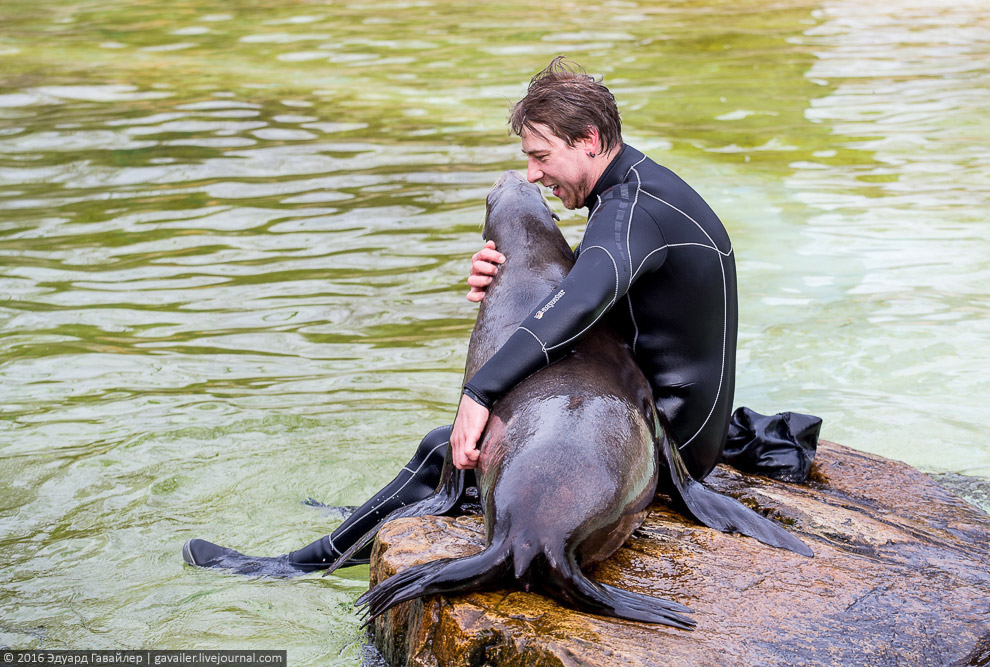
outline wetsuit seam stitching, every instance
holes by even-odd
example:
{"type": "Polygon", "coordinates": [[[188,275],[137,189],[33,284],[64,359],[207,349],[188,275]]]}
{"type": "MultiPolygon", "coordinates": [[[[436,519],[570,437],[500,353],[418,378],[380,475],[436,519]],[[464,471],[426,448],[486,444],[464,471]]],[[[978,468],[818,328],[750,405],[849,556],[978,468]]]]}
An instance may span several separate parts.
{"type": "Polygon", "coordinates": [[[730,242],[729,250],[724,252],[720,249],[712,238],[699,222],[682,210],[656,195],[645,190],[644,193],[676,211],[692,222],[702,232],[712,245],[710,247],[724,256],[729,256],[732,252],[732,247],[730,242]]]}
{"type": "MultiPolygon", "coordinates": [[[[639,272],[645,264],[649,257],[656,253],[666,249],[670,247],[677,247],[666,244],[665,245],[655,249],[646,255],[640,263],[636,270],[635,275],[639,273],[639,272]]],[[[709,248],[709,246],[701,246],[704,247],[709,248]]]]}
{"type": "MultiPolygon", "coordinates": [[[[437,432],[449,428],[449,425],[445,425],[443,426],[439,426],[432,429],[421,439],[424,441],[437,432]]],[[[404,465],[401,470],[405,470],[413,474],[417,472],[419,468],[415,471],[406,465],[404,465]]],[[[435,449],[430,452],[435,451],[435,449]]],[[[422,467],[422,464],[419,466],[422,467]]]]}
{"type": "MultiPolygon", "coordinates": [[[[369,509],[363,516],[367,516],[372,512],[377,510],[383,506],[386,502],[394,498],[410,483],[429,460],[432,454],[441,448],[449,445],[449,440],[439,444],[430,451],[423,461],[404,483],[396,491],[374,507],[369,509]]],[[[333,538],[331,533],[327,538],[332,550],[339,554],[343,554],[343,552],[336,548],[333,543],[333,538]]],[[[342,531],[341,535],[349,531],[358,521],[355,521],[342,531]]],[[[433,430],[431,433],[442,428],[447,428],[444,426],[433,430]]]]}
{"type": "Polygon", "coordinates": [[[691,247],[691,246],[703,248],[715,251],[722,255],[727,257],[729,255],[724,255],[716,248],[706,244],[697,242],[686,242],[684,243],[677,243],[669,244],[665,247],[673,248],[684,247],[691,247]]]}
{"type": "Polygon", "coordinates": [[[636,167],[641,163],[647,159],[645,155],[641,159],[631,166],[627,173],[631,173],[635,174],[637,181],[636,190],[629,215],[626,233],[626,248],[629,265],[629,277],[626,290],[630,289],[634,274],[632,266],[632,261],[630,240],[631,232],[635,211],[638,204],[638,200],[639,194],[642,189],[642,179],[636,167]]]}
{"type": "Polygon", "coordinates": [[[587,224],[585,233],[580,242],[578,243],[577,248],[579,252],[584,252],[583,244],[587,235],[587,230],[590,229],[591,224],[602,204],[602,198],[600,194],[596,196],[596,203],[593,209],[589,209],[588,223],[587,224]]]}
{"type": "Polygon", "coordinates": [[[548,365],[550,364],[550,360],[546,345],[535,333],[524,326],[520,325],[518,328],[521,330],[525,331],[534,337],[539,344],[545,356],[548,365]]]}
{"type": "Polygon", "coordinates": [[[637,166],[647,159],[645,153],[642,158],[629,167],[623,177],[623,179],[627,178],[630,172],[632,172],[635,168],[637,166]]]}
{"type": "MultiPolygon", "coordinates": [[[[718,402],[724,384],[727,355],[727,335],[728,303],[727,286],[725,274],[725,268],[723,260],[719,256],[719,264],[722,275],[723,291],[723,334],[722,357],[720,367],[720,375],[718,387],[709,412],[705,419],[693,435],[678,447],[679,451],[683,449],[699,435],[707,425],[713,414],[718,402]]],[[[721,255],[721,251],[716,246],[714,249],[721,255]]]]}
{"type": "Polygon", "coordinates": [[[552,346],[545,347],[544,350],[552,350],[567,344],[581,336],[598,322],[605,313],[609,311],[616,302],[618,298],[619,279],[618,274],[617,264],[614,258],[605,246],[595,245],[588,248],[587,250],[598,248],[606,253],[612,263],[615,276],[615,284],[613,297],[606,308],[599,313],[590,324],[570,338],[552,346]]]}
{"type": "Polygon", "coordinates": [[[636,354],[636,347],[638,340],[639,331],[630,294],[627,291],[626,297],[629,310],[630,318],[633,328],[633,339],[631,347],[633,353],[636,354]]]}
{"type": "Polygon", "coordinates": [[[692,436],[677,448],[681,450],[688,446],[705,428],[713,415],[724,384],[727,353],[727,339],[728,297],[724,263],[721,257],[730,257],[733,253],[731,242],[728,251],[723,252],[704,228],[699,222],[682,210],[658,196],[644,190],[647,195],[676,211],[692,222],[707,239],[711,245],[696,242],[675,244],[668,244],[667,247],[684,247],[695,246],[714,250],[720,255],[719,260],[720,269],[722,276],[723,298],[723,333],[722,356],[720,366],[720,375],[718,387],[708,414],[705,419],[692,436]]]}

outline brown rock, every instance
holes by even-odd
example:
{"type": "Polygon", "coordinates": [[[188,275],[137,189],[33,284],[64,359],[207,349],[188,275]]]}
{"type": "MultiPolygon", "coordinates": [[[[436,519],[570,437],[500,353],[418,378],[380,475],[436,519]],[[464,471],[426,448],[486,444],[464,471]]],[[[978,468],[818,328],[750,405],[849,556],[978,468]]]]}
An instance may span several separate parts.
{"type": "MultiPolygon", "coordinates": [[[[374,622],[375,643],[390,663],[429,666],[491,665],[536,667],[549,665],[990,665],[990,518],[909,466],[822,441],[809,485],[789,485],[720,466],[708,480],[709,485],[788,525],[816,551],[814,560],[706,528],[657,502],[645,524],[615,555],[589,573],[595,580],[681,602],[693,608],[697,627],[693,632],[596,616],[568,609],[540,594],[509,590],[424,598],[400,605],[374,622]]],[[[392,522],[381,530],[372,559],[372,584],[422,561],[473,554],[484,547],[484,529],[481,517],[425,517],[392,522]]]]}

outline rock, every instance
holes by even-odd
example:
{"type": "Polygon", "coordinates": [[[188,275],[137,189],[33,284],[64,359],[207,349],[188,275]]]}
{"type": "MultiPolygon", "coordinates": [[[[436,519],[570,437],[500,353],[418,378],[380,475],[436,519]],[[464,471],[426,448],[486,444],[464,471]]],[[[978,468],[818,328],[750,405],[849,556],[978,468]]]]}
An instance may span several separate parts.
{"type": "MultiPolygon", "coordinates": [[[[708,529],[666,507],[660,495],[647,521],[615,555],[588,573],[596,580],[681,602],[693,608],[697,627],[694,632],[597,616],[568,609],[541,595],[511,589],[449,597],[433,596],[401,604],[374,622],[375,643],[391,664],[433,666],[489,665],[530,667],[569,665],[990,665],[990,517],[911,467],[822,440],[809,484],[789,485],[720,466],[707,481],[713,487],[790,526],[817,554],[811,560],[749,539],[708,529]]],[[[371,584],[415,564],[439,558],[469,555],[484,547],[482,517],[457,517],[428,517],[395,521],[382,528],[372,556],[371,584]]]]}

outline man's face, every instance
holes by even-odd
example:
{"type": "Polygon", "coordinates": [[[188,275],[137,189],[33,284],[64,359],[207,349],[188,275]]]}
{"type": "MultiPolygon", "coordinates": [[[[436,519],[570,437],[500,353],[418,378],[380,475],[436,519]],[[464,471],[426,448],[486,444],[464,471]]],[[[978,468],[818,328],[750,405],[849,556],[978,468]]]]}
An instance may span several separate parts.
{"type": "Polygon", "coordinates": [[[575,209],[581,207],[594,186],[597,179],[592,173],[592,160],[587,153],[594,150],[595,142],[591,139],[582,139],[575,142],[574,146],[568,146],[564,140],[554,135],[548,126],[536,124],[533,131],[524,128],[521,135],[523,153],[528,157],[528,180],[550,188],[554,196],[559,197],[566,209],[575,209]]]}

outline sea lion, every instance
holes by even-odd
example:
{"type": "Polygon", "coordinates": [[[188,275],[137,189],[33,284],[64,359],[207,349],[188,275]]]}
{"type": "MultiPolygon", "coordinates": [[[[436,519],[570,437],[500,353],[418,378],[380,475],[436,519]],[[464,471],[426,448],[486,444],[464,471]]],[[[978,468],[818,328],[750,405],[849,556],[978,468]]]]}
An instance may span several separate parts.
{"type": "MultiPolygon", "coordinates": [[[[476,475],[486,527],[486,549],[473,556],[419,564],[382,582],[357,599],[365,607],[370,620],[403,601],[430,594],[471,591],[515,580],[583,611],[689,629],[694,625],[687,606],[598,583],[586,578],[580,569],[610,557],[642,522],[658,485],[700,522],[715,529],[742,534],[811,557],[811,550],[781,527],[730,498],[717,493],[692,478],[652,400],[650,387],[627,345],[607,326],[599,324],[564,358],[531,375],[495,403],[480,442],[480,459],[476,475]]],[[[486,292],[469,345],[465,382],[481,367],[537,307],[553,308],[553,298],[541,305],[567,274],[575,260],[539,190],[514,171],[504,173],[488,196],[484,233],[507,257],[486,292]]],[[[394,518],[448,513],[458,505],[465,491],[465,473],[454,468],[448,451],[438,488],[431,497],[393,512],[344,553],[326,573],[332,572],[372,539],[381,525],[394,518]]]]}
{"type": "MultiPolygon", "coordinates": [[[[600,584],[585,577],[581,569],[609,557],[643,521],[656,489],[659,470],[654,407],[649,386],[624,342],[608,328],[596,327],[569,356],[528,377],[495,404],[480,444],[481,453],[476,475],[487,531],[487,548],[472,557],[439,560],[413,567],[377,585],[358,600],[373,618],[402,601],[429,594],[475,590],[515,578],[524,588],[536,588],[569,605],[594,613],[685,628],[694,626],[684,605],[600,584]]],[[[488,195],[484,234],[508,257],[485,294],[470,342],[465,380],[492,356],[545,295],[552,292],[575,262],[572,254],[539,190],[514,171],[505,172],[488,195]]],[[[459,495],[464,482],[449,464],[438,496],[400,514],[440,513],[442,500],[459,495]]]]}

